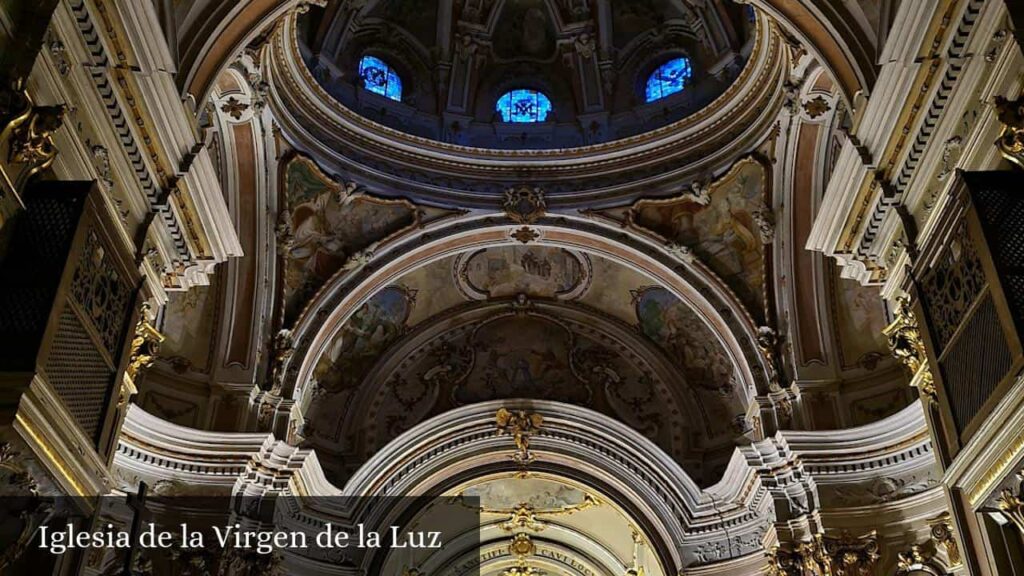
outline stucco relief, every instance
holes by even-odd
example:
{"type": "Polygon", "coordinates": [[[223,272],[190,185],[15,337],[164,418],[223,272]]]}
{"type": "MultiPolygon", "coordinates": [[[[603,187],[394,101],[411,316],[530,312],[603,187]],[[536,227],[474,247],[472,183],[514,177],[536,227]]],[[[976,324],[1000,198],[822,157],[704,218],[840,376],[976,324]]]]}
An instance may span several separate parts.
{"type": "Polygon", "coordinates": [[[682,456],[679,444],[684,440],[684,429],[678,424],[671,432],[667,423],[672,412],[679,410],[666,385],[643,360],[630,353],[623,344],[587,331],[585,326],[536,312],[529,314],[502,314],[441,336],[429,351],[395,368],[373,402],[367,435],[368,445],[379,447],[422,419],[453,407],[497,399],[520,398],[540,398],[591,407],[623,421],[642,432],[670,453],[682,456]]]}

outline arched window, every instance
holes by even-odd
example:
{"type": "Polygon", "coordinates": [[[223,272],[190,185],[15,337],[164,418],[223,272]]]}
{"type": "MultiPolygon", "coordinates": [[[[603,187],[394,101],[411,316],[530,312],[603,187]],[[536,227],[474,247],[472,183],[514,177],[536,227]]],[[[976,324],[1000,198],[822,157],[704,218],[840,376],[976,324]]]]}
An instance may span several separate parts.
{"type": "Polygon", "coordinates": [[[682,91],[692,76],[692,68],[689,59],[684,57],[678,57],[666,62],[654,70],[648,78],[645,91],[646,102],[651,102],[682,91]]]}
{"type": "Polygon", "coordinates": [[[359,75],[366,90],[379,94],[396,101],[402,101],[402,83],[400,78],[393,68],[377,57],[367,55],[360,60],[359,69],[359,75]]]}
{"type": "Polygon", "coordinates": [[[548,97],[542,93],[531,89],[517,89],[506,93],[497,100],[496,107],[504,122],[525,122],[529,123],[544,122],[552,109],[552,105],[548,97]]]}

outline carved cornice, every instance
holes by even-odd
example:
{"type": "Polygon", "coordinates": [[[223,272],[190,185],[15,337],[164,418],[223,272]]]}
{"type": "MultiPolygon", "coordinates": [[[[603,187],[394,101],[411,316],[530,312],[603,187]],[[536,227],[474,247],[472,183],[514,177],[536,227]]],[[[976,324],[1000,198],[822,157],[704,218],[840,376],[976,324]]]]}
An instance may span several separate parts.
{"type": "Polygon", "coordinates": [[[113,463],[113,470],[123,483],[136,483],[141,479],[153,484],[161,480],[174,480],[186,482],[194,486],[205,486],[212,489],[229,490],[244,472],[250,460],[274,441],[270,435],[257,433],[233,433],[227,434],[202,431],[173,424],[149,414],[133,404],[128,408],[113,463]]]}
{"type": "Polygon", "coordinates": [[[185,289],[195,284],[205,284],[214,264],[242,253],[209,153],[200,140],[194,113],[182,102],[174,85],[164,37],[155,12],[135,3],[114,6],[110,0],[75,0],[58,5],[51,26],[51,43],[63,47],[58,51],[44,51],[31,79],[40,97],[48,101],[73,103],[74,120],[58,133],[57,144],[70,149],[52,165],[59,178],[93,174],[124,225],[117,235],[139,255],[151,292],[159,303],[166,299],[165,290],[185,289]]]}
{"type": "MultiPolygon", "coordinates": [[[[994,120],[984,106],[975,107],[976,99],[961,97],[988,86],[1001,86],[1015,80],[1010,58],[993,58],[985,62],[966,59],[969,54],[988,52],[1006,9],[999,3],[971,0],[965,3],[945,2],[939,5],[914,3],[900,5],[886,48],[887,55],[880,78],[886,78],[857,110],[854,129],[840,153],[807,246],[839,260],[843,276],[866,284],[888,282],[887,290],[894,291],[904,271],[900,259],[914,248],[906,243],[901,229],[908,218],[898,215],[901,210],[912,216],[923,236],[927,233],[936,197],[940,197],[952,169],[986,155],[986,134],[994,120]],[[951,159],[941,143],[957,139],[970,144],[951,159]],[[940,54],[938,46],[955,46],[940,54]],[[923,49],[930,57],[920,60],[923,49]],[[967,73],[969,66],[981,73],[967,73]]],[[[997,54],[1006,53],[1005,46],[997,47],[997,54]]]]}

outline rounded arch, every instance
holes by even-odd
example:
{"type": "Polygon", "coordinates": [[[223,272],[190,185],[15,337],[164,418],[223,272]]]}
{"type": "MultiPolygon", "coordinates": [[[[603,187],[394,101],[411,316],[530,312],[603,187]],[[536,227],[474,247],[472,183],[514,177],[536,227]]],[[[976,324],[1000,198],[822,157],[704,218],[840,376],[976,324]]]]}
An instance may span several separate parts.
{"type": "MultiPolygon", "coordinates": [[[[478,402],[523,397],[555,401],[593,409],[640,432],[679,463],[703,486],[717,480],[717,462],[705,458],[707,453],[732,450],[739,433],[731,426],[735,416],[745,414],[750,402],[745,395],[723,390],[717,382],[694,382],[688,370],[630,324],[579,303],[507,298],[453,307],[414,326],[389,346],[366,372],[346,353],[317,361],[315,391],[292,411],[301,414],[303,440],[320,453],[338,456],[324,462],[327,475],[336,481],[408,428],[441,412],[478,402]]],[[[337,343],[357,334],[346,328],[337,343]]],[[[714,340],[708,332],[695,340],[714,340]]]]}
{"type": "MultiPolygon", "coordinates": [[[[534,245],[567,248],[598,255],[642,273],[693,309],[720,341],[730,360],[739,371],[739,390],[747,404],[756,394],[767,394],[771,374],[766,358],[759,352],[756,325],[736,296],[705,266],[696,261],[684,263],[668,252],[667,248],[636,236],[583,220],[547,217],[531,228],[536,235],[534,245]]],[[[302,406],[318,358],[324,354],[346,319],[375,294],[412,270],[450,255],[491,246],[511,246],[519,242],[514,236],[519,226],[494,223],[487,218],[452,225],[449,229],[432,229],[407,238],[375,255],[373,263],[356,270],[342,270],[319,292],[305,309],[292,330],[295,349],[286,368],[283,395],[302,406]]]]}
{"type": "Polygon", "coordinates": [[[644,96],[647,103],[659,100],[683,92],[693,77],[693,68],[691,60],[687,56],[680,54],[666,59],[660,57],[647,73],[644,85],[644,96]]]}
{"type": "MultiPolygon", "coordinates": [[[[443,494],[476,478],[513,473],[520,469],[510,457],[516,448],[510,437],[495,435],[495,413],[501,408],[526,411],[543,417],[542,427],[530,436],[530,449],[536,458],[529,466],[530,474],[563,478],[602,493],[637,523],[638,530],[649,540],[650,548],[669,575],[700,562],[697,550],[704,543],[746,533],[766,534],[769,530],[774,504],[752,470],[735,458],[728,478],[714,488],[703,492],[678,465],[642,435],[612,419],[590,410],[554,402],[530,400],[513,400],[470,405],[440,415],[422,423],[395,439],[368,461],[341,489],[341,494],[374,496],[443,494]]],[[[733,557],[763,554],[760,550],[730,550],[733,557]]]]}

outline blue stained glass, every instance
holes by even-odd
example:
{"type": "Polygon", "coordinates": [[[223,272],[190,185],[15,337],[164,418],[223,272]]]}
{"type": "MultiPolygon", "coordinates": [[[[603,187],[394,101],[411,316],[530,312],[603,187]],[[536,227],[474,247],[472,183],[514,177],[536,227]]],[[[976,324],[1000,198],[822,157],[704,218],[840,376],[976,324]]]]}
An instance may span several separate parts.
{"type": "Polygon", "coordinates": [[[401,101],[402,97],[402,83],[400,77],[392,68],[379,58],[372,56],[365,56],[360,60],[359,69],[359,75],[366,90],[382,95],[392,100],[401,101]]]}
{"type": "Polygon", "coordinates": [[[544,122],[552,109],[552,105],[548,97],[542,93],[535,90],[525,89],[516,89],[505,94],[498,99],[496,107],[504,122],[529,123],[544,122]]]}
{"type": "Polygon", "coordinates": [[[658,67],[647,79],[645,96],[648,103],[682,91],[692,76],[692,69],[689,59],[682,57],[670,60],[658,67]]]}

